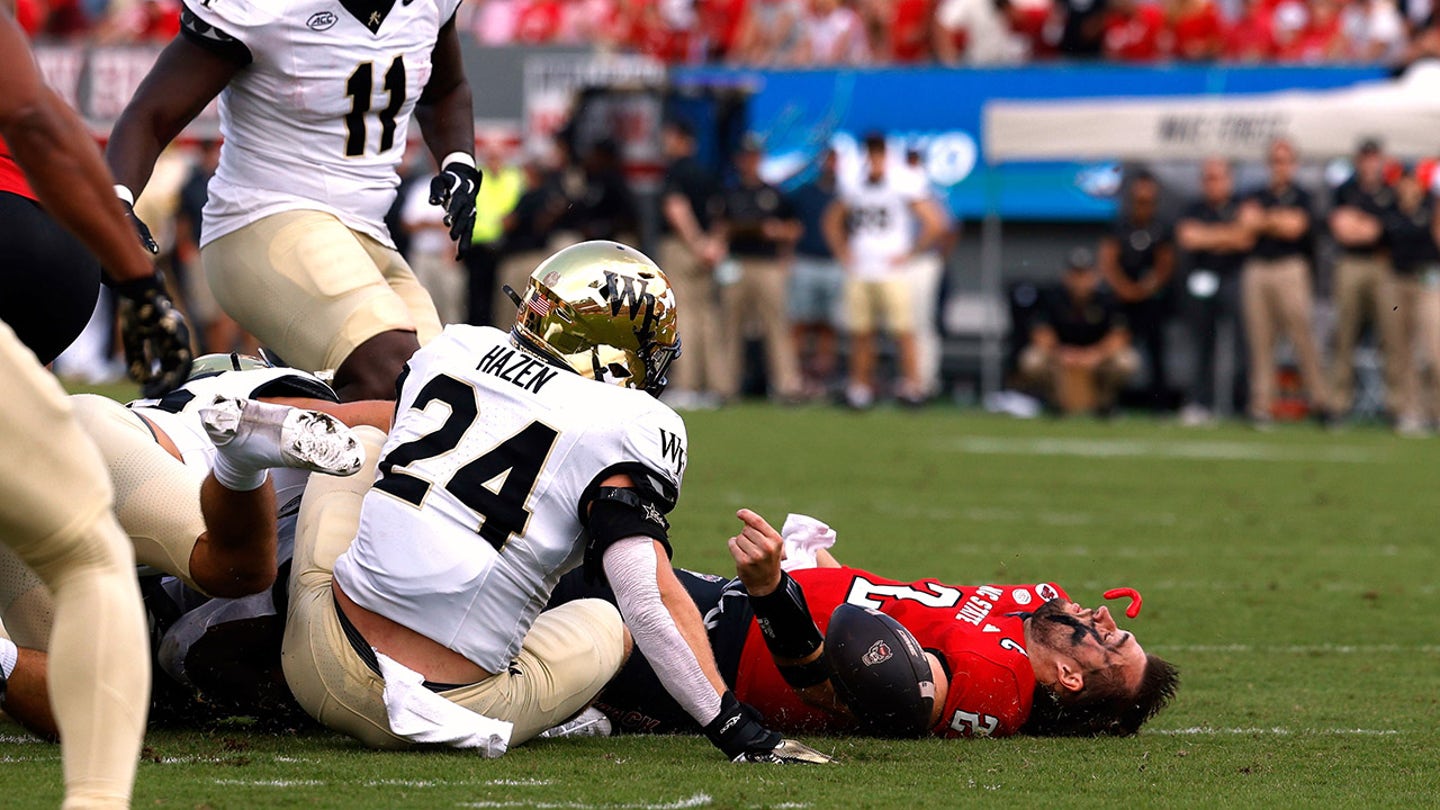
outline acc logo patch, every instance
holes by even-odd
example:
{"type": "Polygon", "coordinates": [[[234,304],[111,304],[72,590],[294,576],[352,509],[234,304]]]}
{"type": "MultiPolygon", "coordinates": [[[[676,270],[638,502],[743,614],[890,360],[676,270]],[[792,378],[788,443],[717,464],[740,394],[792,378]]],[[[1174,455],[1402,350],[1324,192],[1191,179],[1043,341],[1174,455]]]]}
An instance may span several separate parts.
{"type": "Polygon", "coordinates": [[[890,659],[894,655],[885,640],[879,640],[874,643],[862,657],[862,662],[867,666],[874,666],[890,659]]]}
{"type": "Polygon", "coordinates": [[[1016,604],[1022,606],[1027,605],[1034,599],[1029,590],[1018,588],[1012,591],[1011,597],[1016,604]]]}
{"type": "Polygon", "coordinates": [[[337,23],[338,17],[333,13],[329,11],[322,11],[314,14],[307,20],[307,27],[316,31],[324,31],[329,29],[337,23]]]}

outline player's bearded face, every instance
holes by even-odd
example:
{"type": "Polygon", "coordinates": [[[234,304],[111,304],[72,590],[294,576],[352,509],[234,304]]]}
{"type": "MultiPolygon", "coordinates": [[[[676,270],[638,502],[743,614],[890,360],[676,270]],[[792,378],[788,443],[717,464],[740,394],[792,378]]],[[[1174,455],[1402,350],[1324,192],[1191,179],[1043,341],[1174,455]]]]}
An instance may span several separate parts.
{"type": "Polygon", "coordinates": [[[1090,609],[1057,597],[1047,602],[1030,615],[1032,641],[1072,658],[1086,671],[1114,670],[1122,682],[1136,683],[1145,666],[1145,653],[1132,634],[1117,627],[1105,606],[1090,609]]]}

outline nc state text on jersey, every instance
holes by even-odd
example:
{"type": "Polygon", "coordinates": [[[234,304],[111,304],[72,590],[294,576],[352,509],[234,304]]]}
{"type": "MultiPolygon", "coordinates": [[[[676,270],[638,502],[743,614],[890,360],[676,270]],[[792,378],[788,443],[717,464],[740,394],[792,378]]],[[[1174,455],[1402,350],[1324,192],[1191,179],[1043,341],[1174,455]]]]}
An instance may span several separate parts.
{"type": "Polygon", "coordinates": [[[558,371],[544,362],[528,356],[522,352],[500,346],[494,346],[486,353],[476,367],[478,371],[492,375],[525,389],[538,394],[545,384],[558,375],[558,371]]]}

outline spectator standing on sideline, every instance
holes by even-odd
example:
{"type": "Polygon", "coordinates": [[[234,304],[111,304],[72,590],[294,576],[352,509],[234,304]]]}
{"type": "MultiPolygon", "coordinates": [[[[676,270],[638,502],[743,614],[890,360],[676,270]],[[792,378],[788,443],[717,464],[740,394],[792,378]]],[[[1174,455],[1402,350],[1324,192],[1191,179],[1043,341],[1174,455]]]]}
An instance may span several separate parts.
{"type": "Polygon", "coordinates": [[[847,405],[859,409],[871,407],[875,398],[876,330],[881,323],[897,344],[901,381],[896,390],[902,404],[921,404],[924,394],[917,361],[911,271],[912,263],[935,245],[944,233],[943,218],[921,176],[903,169],[896,171],[887,165],[886,137],[877,131],[864,136],[864,166],[858,175],[841,177],[837,199],[826,212],[824,233],[846,273],[845,291],[846,323],[851,339],[850,375],[846,391],[847,405]]]}
{"type": "Polygon", "coordinates": [[[1074,376],[1083,376],[1084,397],[1102,414],[1110,413],[1120,389],[1138,370],[1139,358],[1132,346],[1121,308],[1101,286],[1102,277],[1089,250],[1080,247],[1071,253],[1059,288],[1046,289],[1041,295],[1037,321],[1032,331],[1030,344],[1020,356],[1020,371],[1027,384],[1038,389],[1050,405],[1066,411],[1080,409],[1074,392],[1074,376]]]}
{"type": "Polygon", "coordinates": [[[794,341],[803,378],[802,396],[812,399],[824,396],[832,383],[837,366],[837,322],[844,282],[844,274],[826,240],[823,225],[824,213],[836,196],[836,152],[828,147],[822,154],[816,175],[791,192],[790,203],[802,226],[789,281],[787,303],[794,341]]]}
{"type": "Polygon", "coordinates": [[[725,242],[716,229],[723,204],[722,188],[717,178],[696,157],[697,145],[693,129],[682,120],[667,121],[662,132],[663,146],[670,161],[662,194],[662,214],[669,231],[661,245],[661,262],[674,289],[678,309],[686,314],[684,357],[674,369],[674,389],[666,399],[680,409],[710,404],[714,393],[727,385],[735,372],[727,367],[720,334],[720,320],[714,271],[725,255],[725,242]]]}
{"type": "Polygon", "coordinates": [[[487,325],[495,307],[494,300],[498,285],[497,276],[502,247],[503,221],[517,203],[523,189],[523,179],[519,169],[506,163],[503,148],[492,142],[483,147],[480,154],[482,179],[476,198],[476,213],[470,248],[462,255],[467,274],[468,300],[466,322],[475,325],[487,325]]]}
{"type": "Polygon", "coordinates": [[[574,225],[584,241],[600,240],[635,243],[638,230],[638,219],[635,201],[623,172],[619,148],[614,140],[604,139],[593,144],[582,162],[584,183],[579,210],[574,212],[574,225]]]}
{"type": "MultiPolygon", "coordinates": [[[[918,149],[907,149],[905,156],[905,169],[915,173],[940,217],[942,232],[929,249],[918,251],[910,266],[917,369],[921,396],[927,399],[936,395],[941,386],[942,343],[940,325],[940,302],[944,279],[947,252],[952,248],[955,225],[939,191],[930,183],[923,161],[923,153],[918,149]]],[[[924,223],[916,223],[917,227],[924,227],[924,223]]]]}
{"type": "Polygon", "coordinates": [[[724,349],[728,354],[725,364],[732,372],[717,391],[725,400],[737,396],[743,368],[743,348],[748,324],[758,326],[765,348],[768,387],[772,396],[782,401],[795,401],[801,392],[797,360],[786,317],[786,285],[795,244],[803,228],[794,210],[780,190],[760,177],[761,147],[753,135],[746,137],[736,155],[737,181],[725,191],[722,225],[728,244],[728,254],[739,274],[734,279],[719,279],[722,304],[724,349]]]}
{"type": "Polygon", "coordinates": [[[1175,251],[1173,227],[1158,216],[1160,185],[1151,172],[1141,170],[1133,175],[1127,187],[1125,204],[1113,229],[1100,240],[1097,253],[1099,267],[1103,277],[1118,302],[1130,333],[1144,349],[1148,363],[1148,396],[1150,407],[1157,410],[1169,407],[1169,381],[1165,333],[1171,310],[1170,283],[1174,273],[1175,251]]]}
{"type": "Polygon", "coordinates": [[[1267,158],[1270,174],[1268,185],[1251,196],[1241,205],[1241,220],[1255,241],[1253,251],[1242,268],[1241,295],[1249,356],[1249,414],[1256,427],[1267,427],[1272,420],[1277,387],[1275,343],[1282,334],[1290,339],[1312,409],[1324,422],[1329,420],[1330,405],[1312,322],[1313,298],[1311,271],[1313,205],[1309,193],[1294,184],[1294,174],[1298,161],[1293,145],[1282,139],[1271,144],[1267,158]]]}
{"type": "MultiPolygon", "coordinates": [[[[406,257],[418,281],[430,295],[442,325],[465,322],[467,299],[466,269],[458,259],[449,237],[449,228],[445,223],[445,211],[438,206],[430,205],[428,183],[410,183],[401,210],[401,225],[410,236],[406,257]]],[[[479,246],[472,252],[482,252],[479,246]]]]}
{"type": "Polygon", "coordinates": [[[1413,168],[1408,170],[1396,185],[1396,204],[1386,217],[1385,224],[1395,275],[1397,311],[1390,316],[1399,321],[1400,341],[1395,352],[1402,365],[1400,383],[1404,393],[1401,399],[1411,403],[1410,411],[1399,413],[1396,428],[1401,435],[1420,436],[1428,431],[1426,400],[1431,414],[1440,408],[1440,244],[1440,216],[1434,196],[1427,191],[1413,168]],[[1420,374],[1414,358],[1417,341],[1422,355],[1430,367],[1431,385],[1428,397],[1421,397],[1420,374]]]}
{"type": "Polygon", "coordinates": [[[1190,256],[1190,269],[1186,282],[1186,302],[1198,354],[1193,383],[1180,421],[1190,427],[1210,423],[1217,407],[1226,412],[1232,405],[1240,326],[1239,277],[1241,265],[1253,246],[1253,236],[1239,220],[1240,204],[1235,195],[1231,165],[1221,158],[1208,158],[1201,166],[1201,197],[1186,207],[1176,226],[1176,244],[1190,256]],[[1219,381],[1217,371],[1224,372],[1225,379],[1219,381]],[[1217,362],[1217,356],[1222,350],[1226,355],[1217,362]]]}
{"type": "Polygon", "coordinates": [[[1353,175],[1336,189],[1329,219],[1330,232],[1341,250],[1334,269],[1333,295],[1336,317],[1332,378],[1336,414],[1345,414],[1353,407],[1355,348],[1367,319],[1374,325],[1383,359],[1387,409],[1394,418],[1413,411],[1413,403],[1403,401],[1401,348],[1403,343],[1400,319],[1394,316],[1396,307],[1394,276],[1384,226],[1385,219],[1393,214],[1396,193],[1384,180],[1384,158],[1379,142],[1370,138],[1358,146],[1353,175]]]}
{"type": "MultiPolygon", "coordinates": [[[[529,276],[548,255],[552,230],[565,215],[565,201],[559,190],[555,177],[547,173],[540,162],[532,159],[523,164],[525,190],[515,207],[505,219],[504,251],[499,270],[501,289],[507,286],[522,295],[529,276]]],[[[515,319],[515,304],[509,296],[503,294],[496,297],[493,325],[501,327],[515,319]]]]}

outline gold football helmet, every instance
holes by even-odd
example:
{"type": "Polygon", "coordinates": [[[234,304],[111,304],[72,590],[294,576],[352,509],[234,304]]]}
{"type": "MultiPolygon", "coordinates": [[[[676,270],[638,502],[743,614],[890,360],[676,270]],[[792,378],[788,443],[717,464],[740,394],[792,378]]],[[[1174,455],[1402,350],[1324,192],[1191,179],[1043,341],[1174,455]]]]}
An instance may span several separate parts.
{"type": "Polygon", "coordinates": [[[675,296],[665,274],[650,258],[630,247],[610,241],[588,241],[558,251],[535,269],[518,304],[517,320],[512,334],[521,345],[570,367],[583,376],[603,382],[641,389],[657,397],[664,388],[668,366],[680,353],[675,296]]]}

